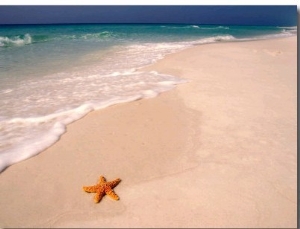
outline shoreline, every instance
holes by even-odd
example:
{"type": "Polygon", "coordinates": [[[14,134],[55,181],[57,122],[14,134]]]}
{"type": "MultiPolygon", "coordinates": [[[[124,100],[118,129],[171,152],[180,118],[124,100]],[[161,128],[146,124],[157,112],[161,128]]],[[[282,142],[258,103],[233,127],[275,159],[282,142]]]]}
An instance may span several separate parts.
{"type": "MultiPolygon", "coordinates": [[[[61,125],[63,126],[55,129],[56,135],[52,136],[52,140],[46,141],[48,140],[37,139],[37,144],[39,149],[35,149],[30,147],[27,147],[31,144],[25,144],[28,156],[21,155],[17,154],[16,158],[6,158],[1,162],[0,160],[0,173],[10,166],[20,162],[31,158],[39,154],[56,143],[66,131],[65,130],[68,125],[79,120],[80,119],[84,118],[87,114],[91,112],[96,111],[110,107],[119,104],[131,102],[141,99],[147,99],[147,97],[140,96],[143,98],[135,98],[122,101],[115,103],[110,104],[109,102],[101,108],[86,108],[90,106],[85,103],[71,110],[64,111],[71,113],[78,110],[89,110],[82,113],[78,115],[79,117],[73,117],[69,118],[73,121],[66,121],[68,122],[61,125]],[[12,164],[6,161],[17,161],[12,164]]],[[[244,40],[233,40],[227,41],[225,40],[218,42],[195,44],[184,48],[175,52],[176,53],[195,47],[210,44],[224,44],[234,42],[247,42],[258,41],[282,39],[294,37],[291,35],[287,37],[275,37],[271,36],[269,39],[264,37],[254,39],[244,40]]],[[[151,66],[155,64],[157,60],[155,62],[144,66],[136,68],[135,71],[151,68],[151,66]]],[[[20,146],[18,146],[12,150],[13,154],[15,149],[19,153],[20,146]]],[[[175,53],[169,53],[164,56],[164,58],[171,55],[175,53]]],[[[49,116],[56,115],[56,113],[52,113],[54,114],[49,114],[49,116]]],[[[175,87],[181,83],[183,82],[178,82],[175,87]]],[[[51,134],[51,130],[48,130],[48,133],[51,134]]],[[[61,121],[60,126],[64,121],[61,121]]],[[[9,150],[7,154],[11,153],[9,150]]]]}
{"type": "Polygon", "coordinates": [[[296,37],[254,41],[219,43],[194,46],[176,53],[168,55],[163,59],[143,69],[174,75],[191,81],[183,84],[154,98],[141,100],[115,105],[102,110],[90,112],[86,116],[67,126],[67,132],[61,136],[60,140],[39,155],[11,166],[1,173],[1,187],[0,198],[2,206],[10,206],[0,211],[0,227],[134,227],[244,227],[296,227],[297,167],[296,163],[297,155],[296,113],[297,87],[296,37]],[[120,177],[122,181],[115,189],[121,201],[115,202],[106,197],[98,204],[93,203],[93,195],[85,193],[81,189],[83,185],[95,184],[100,175],[104,175],[108,181],[120,177]]]}

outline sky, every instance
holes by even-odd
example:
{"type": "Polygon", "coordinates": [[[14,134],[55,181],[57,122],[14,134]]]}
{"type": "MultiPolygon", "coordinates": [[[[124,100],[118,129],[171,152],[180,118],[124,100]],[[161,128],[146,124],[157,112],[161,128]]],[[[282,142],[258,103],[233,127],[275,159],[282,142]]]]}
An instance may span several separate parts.
{"type": "Polygon", "coordinates": [[[261,25],[284,26],[297,26],[297,5],[241,5],[237,6],[227,5],[139,5],[38,5],[0,5],[0,24],[50,24],[73,23],[173,23],[196,24],[242,25],[261,25]]]}

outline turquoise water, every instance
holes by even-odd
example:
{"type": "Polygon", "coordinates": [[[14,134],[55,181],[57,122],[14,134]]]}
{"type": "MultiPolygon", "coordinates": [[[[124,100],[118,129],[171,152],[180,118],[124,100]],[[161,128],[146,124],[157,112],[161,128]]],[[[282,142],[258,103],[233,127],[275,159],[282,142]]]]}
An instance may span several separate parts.
{"type": "Polygon", "coordinates": [[[227,35],[229,40],[234,38],[238,39],[253,38],[274,35],[284,35],[284,33],[292,33],[293,28],[267,27],[217,26],[185,25],[47,25],[31,26],[0,26],[0,57],[1,77],[12,74],[17,75],[16,72],[21,72],[20,77],[24,77],[24,75],[35,75],[39,76],[40,72],[37,73],[37,67],[44,71],[51,72],[55,67],[57,71],[65,68],[65,65],[72,66],[74,63],[79,64],[78,55],[84,55],[95,50],[107,50],[111,47],[116,46],[122,46],[139,43],[144,43],[148,42],[152,43],[171,42],[194,42],[201,39],[223,36],[225,41],[227,35]]]}
{"type": "Polygon", "coordinates": [[[296,27],[266,27],[183,25],[148,25],[86,24],[84,25],[38,25],[16,26],[0,26],[0,167],[0,171],[12,164],[37,154],[55,142],[64,132],[67,124],[80,118],[90,111],[103,108],[118,103],[132,101],[138,99],[156,97],[159,93],[172,89],[175,85],[187,82],[175,76],[166,75],[155,72],[143,72],[139,68],[150,64],[170,54],[194,45],[205,44],[216,42],[231,42],[289,36],[296,35],[296,27]]]}

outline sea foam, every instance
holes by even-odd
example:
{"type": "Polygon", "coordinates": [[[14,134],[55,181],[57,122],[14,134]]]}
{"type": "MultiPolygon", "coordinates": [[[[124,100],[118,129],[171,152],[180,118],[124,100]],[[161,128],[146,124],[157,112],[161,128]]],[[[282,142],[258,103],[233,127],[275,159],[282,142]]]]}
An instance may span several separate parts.
{"type": "Polygon", "coordinates": [[[59,78],[54,79],[54,76],[49,77],[49,85],[51,80],[52,84],[57,91],[57,95],[51,94],[52,88],[47,88],[47,80],[44,80],[45,86],[32,82],[28,83],[27,92],[23,90],[23,101],[16,98],[15,105],[19,102],[18,108],[12,107],[14,114],[19,114],[20,117],[11,118],[7,117],[2,117],[0,124],[1,135],[0,136],[0,171],[2,171],[8,166],[33,156],[39,153],[56,142],[65,131],[67,125],[81,118],[91,111],[102,109],[115,104],[134,101],[140,99],[152,98],[163,92],[171,89],[178,84],[186,82],[185,80],[155,72],[149,72],[135,71],[131,69],[123,72],[113,72],[103,77],[95,74],[85,77],[79,74],[72,78],[59,78]],[[22,117],[27,108],[30,117],[22,117]],[[46,112],[51,114],[39,116],[36,114],[42,114],[46,112]],[[44,96],[49,93],[50,97],[44,96]],[[88,85],[85,89],[83,85],[88,85]],[[49,104],[50,106],[52,110],[49,110],[49,104]]]}

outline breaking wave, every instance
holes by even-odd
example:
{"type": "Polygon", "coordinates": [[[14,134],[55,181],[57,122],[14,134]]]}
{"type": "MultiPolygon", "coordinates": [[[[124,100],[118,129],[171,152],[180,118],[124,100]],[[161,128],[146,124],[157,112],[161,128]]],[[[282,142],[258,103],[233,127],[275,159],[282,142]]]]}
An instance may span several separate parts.
{"type": "Polygon", "coordinates": [[[5,36],[0,36],[0,46],[8,47],[11,46],[20,46],[27,45],[32,43],[32,36],[31,38],[30,34],[24,34],[26,35],[21,35],[9,37],[5,36]]]}
{"type": "Polygon", "coordinates": [[[10,47],[15,46],[15,47],[27,45],[35,43],[45,42],[57,40],[97,40],[102,41],[100,40],[105,40],[116,37],[116,34],[113,33],[108,31],[102,31],[104,32],[94,33],[89,33],[77,35],[73,34],[67,35],[55,35],[51,36],[43,35],[31,35],[27,33],[23,35],[7,36],[0,36],[0,47],[10,47]]]}

